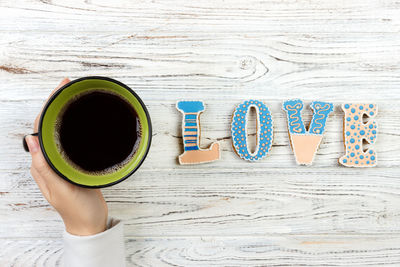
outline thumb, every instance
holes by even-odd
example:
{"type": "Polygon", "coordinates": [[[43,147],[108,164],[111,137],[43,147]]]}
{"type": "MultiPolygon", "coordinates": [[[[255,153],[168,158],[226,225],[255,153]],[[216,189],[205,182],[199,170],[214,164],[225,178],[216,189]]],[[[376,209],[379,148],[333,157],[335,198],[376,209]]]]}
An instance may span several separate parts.
{"type": "Polygon", "coordinates": [[[24,138],[26,138],[26,142],[28,146],[29,150],[30,153],[32,157],[38,152],[39,148],[38,138],[34,138],[36,137],[29,135],[24,138]]]}

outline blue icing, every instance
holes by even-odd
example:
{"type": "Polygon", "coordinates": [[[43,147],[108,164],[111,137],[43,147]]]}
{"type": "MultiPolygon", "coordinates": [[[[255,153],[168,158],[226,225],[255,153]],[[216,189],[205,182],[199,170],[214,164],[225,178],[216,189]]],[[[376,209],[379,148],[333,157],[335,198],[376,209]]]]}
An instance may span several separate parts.
{"type": "Polygon", "coordinates": [[[205,110],[204,105],[202,101],[179,101],[176,106],[178,110],[184,114],[183,119],[184,125],[182,128],[183,132],[189,132],[193,134],[189,134],[183,135],[184,141],[184,150],[187,151],[195,150],[199,150],[198,141],[198,136],[197,134],[199,130],[198,127],[198,117],[200,113],[205,110]],[[188,113],[197,113],[195,114],[186,114],[188,113]]]}
{"type": "Polygon", "coordinates": [[[313,101],[310,105],[314,113],[312,119],[310,127],[309,132],[315,134],[323,134],[327,119],[329,115],[333,110],[333,105],[334,104],[325,102],[317,101],[313,101]]]}
{"type": "Polygon", "coordinates": [[[302,134],[306,133],[306,130],[302,120],[301,113],[302,108],[303,110],[303,103],[300,99],[297,99],[293,100],[288,100],[283,103],[283,109],[287,112],[288,124],[288,128],[290,133],[293,133],[302,134]]]}
{"type": "Polygon", "coordinates": [[[197,114],[188,114],[186,115],[185,116],[185,120],[197,120],[197,114]]]}
{"type": "MultiPolygon", "coordinates": [[[[313,101],[310,106],[313,111],[313,116],[311,121],[309,130],[307,132],[302,119],[301,112],[304,106],[302,101],[298,99],[293,100],[288,100],[283,103],[283,108],[287,113],[288,124],[289,132],[292,134],[302,134],[309,133],[318,135],[322,135],[324,131],[327,119],[329,115],[333,110],[333,104],[325,102],[317,101],[313,101]]],[[[347,121],[351,120],[350,116],[347,121]]]]}
{"type": "Polygon", "coordinates": [[[189,147],[185,147],[184,150],[186,151],[195,150],[199,150],[199,147],[197,146],[191,146],[189,147]]]}
{"type": "Polygon", "coordinates": [[[233,143],[235,149],[237,153],[242,159],[252,161],[256,161],[261,159],[265,157],[269,151],[272,146],[273,132],[273,126],[271,114],[268,109],[266,105],[262,102],[258,100],[250,100],[244,102],[237,106],[234,112],[233,117],[231,124],[231,131],[233,143]],[[254,154],[251,154],[247,146],[247,115],[250,107],[255,107],[257,111],[258,119],[258,123],[257,127],[258,131],[257,142],[258,140],[257,148],[254,154]]]}
{"type": "Polygon", "coordinates": [[[190,131],[197,132],[197,129],[195,128],[185,128],[185,131],[190,131]]]}
{"type": "MultiPolygon", "coordinates": [[[[181,110],[184,113],[197,113],[202,111],[205,109],[202,101],[179,101],[177,104],[177,109],[181,110]]],[[[186,116],[188,116],[187,114],[186,116]]]]}

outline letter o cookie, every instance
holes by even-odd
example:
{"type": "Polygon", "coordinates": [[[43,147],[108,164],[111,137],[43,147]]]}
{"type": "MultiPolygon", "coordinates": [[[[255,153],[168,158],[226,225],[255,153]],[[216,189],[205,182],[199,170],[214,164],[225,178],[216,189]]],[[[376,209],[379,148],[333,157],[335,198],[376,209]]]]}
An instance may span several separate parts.
{"type": "Polygon", "coordinates": [[[262,101],[256,100],[248,100],[238,105],[233,114],[231,125],[231,130],[233,145],[234,148],[239,157],[248,161],[257,161],[263,159],[268,153],[272,146],[273,136],[273,123],[271,115],[267,106],[262,101]],[[251,107],[256,108],[257,118],[257,146],[254,153],[250,153],[247,144],[247,117],[251,107]]]}

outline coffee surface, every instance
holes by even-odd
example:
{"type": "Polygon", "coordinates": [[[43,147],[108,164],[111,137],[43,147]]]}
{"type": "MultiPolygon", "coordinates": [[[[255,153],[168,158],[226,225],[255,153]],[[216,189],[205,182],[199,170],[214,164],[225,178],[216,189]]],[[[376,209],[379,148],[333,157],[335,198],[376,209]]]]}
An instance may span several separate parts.
{"type": "Polygon", "coordinates": [[[85,171],[97,173],[110,168],[114,168],[126,160],[134,154],[140,134],[140,124],[136,113],[129,103],[120,97],[110,93],[99,91],[95,91],[79,96],[68,104],[60,116],[58,131],[59,141],[62,151],[68,159],[85,171]]]}

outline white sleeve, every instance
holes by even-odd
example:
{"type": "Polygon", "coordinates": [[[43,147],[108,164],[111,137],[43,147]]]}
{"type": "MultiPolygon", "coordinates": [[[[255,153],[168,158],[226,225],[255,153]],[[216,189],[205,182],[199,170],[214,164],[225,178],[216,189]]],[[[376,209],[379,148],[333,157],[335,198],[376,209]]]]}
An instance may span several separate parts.
{"type": "Polygon", "coordinates": [[[68,267],[104,267],[113,266],[124,267],[125,265],[125,250],[123,230],[123,225],[121,221],[109,217],[106,231],[90,236],[78,236],[70,234],[64,230],[63,237],[64,245],[63,266],[68,267]]]}

